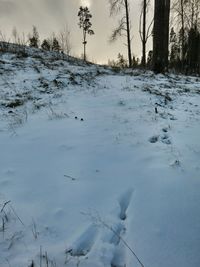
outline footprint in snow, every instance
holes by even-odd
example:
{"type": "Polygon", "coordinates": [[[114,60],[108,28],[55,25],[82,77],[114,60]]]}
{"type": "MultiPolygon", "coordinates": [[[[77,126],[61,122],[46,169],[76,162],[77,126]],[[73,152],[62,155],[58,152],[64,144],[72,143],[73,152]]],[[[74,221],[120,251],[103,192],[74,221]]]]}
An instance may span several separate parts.
{"type": "Polygon", "coordinates": [[[165,128],[161,130],[166,134],[164,134],[160,135],[162,136],[157,135],[153,136],[150,138],[149,137],[149,142],[153,144],[158,142],[159,140],[163,143],[169,145],[171,144],[171,141],[169,135],[167,134],[168,130],[165,128]]]}
{"type": "Polygon", "coordinates": [[[69,249],[66,250],[66,254],[70,254],[72,256],[84,256],[88,254],[91,250],[94,244],[97,237],[98,231],[97,227],[93,225],[90,225],[77,239],[72,245],[69,249]]]}
{"type": "Polygon", "coordinates": [[[165,127],[161,130],[165,133],[167,133],[169,129],[168,127],[165,127]]]}
{"type": "Polygon", "coordinates": [[[171,141],[168,135],[166,134],[164,134],[161,138],[162,143],[169,145],[171,144],[171,141]]]}
{"type": "Polygon", "coordinates": [[[111,261],[111,267],[126,267],[126,250],[124,244],[123,245],[121,241],[118,245],[119,246],[116,246],[113,257],[111,261]]]}
{"type": "Polygon", "coordinates": [[[150,137],[149,140],[150,143],[157,143],[159,139],[159,136],[157,135],[150,137]]]}
{"type": "Polygon", "coordinates": [[[175,167],[180,167],[181,166],[181,162],[178,160],[176,160],[170,164],[172,165],[170,166],[175,167]]]}
{"type": "Polygon", "coordinates": [[[177,120],[177,118],[173,115],[170,114],[170,120],[175,121],[173,120],[177,120]]]}
{"type": "Polygon", "coordinates": [[[116,247],[120,242],[120,237],[124,234],[126,230],[125,226],[121,223],[119,223],[115,225],[112,229],[113,229],[112,236],[110,238],[109,242],[110,244],[114,244],[116,247]]]}
{"type": "Polygon", "coordinates": [[[130,203],[132,197],[133,191],[133,189],[130,189],[128,190],[119,198],[118,203],[119,201],[120,211],[119,218],[122,220],[126,220],[127,216],[127,214],[126,213],[130,203]]]}

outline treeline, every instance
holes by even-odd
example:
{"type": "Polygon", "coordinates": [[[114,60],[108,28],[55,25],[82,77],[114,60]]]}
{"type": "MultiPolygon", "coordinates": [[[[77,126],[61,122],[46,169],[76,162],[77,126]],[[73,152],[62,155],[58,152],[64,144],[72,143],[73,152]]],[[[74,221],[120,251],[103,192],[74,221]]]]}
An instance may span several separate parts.
{"type": "Polygon", "coordinates": [[[71,40],[71,33],[67,25],[64,28],[58,32],[60,33],[52,33],[49,37],[42,40],[41,41],[37,27],[35,26],[32,27],[32,32],[27,35],[26,37],[24,33],[20,34],[16,27],[14,27],[12,31],[11,36],[8,40],[5,35],[0,31],[0,41],[5,42],[17,44],[23,46],[29,46],[35,48],[40,48],[44,50],[49,51],[62,52],[68,55],[70,55],[72,47],[71,40]]]}
{"type": "Polygon", "coordinates": [[[170,70],[172,70],[185,73],[185,74],[200,73],[200,0],[155,0],[154,5],[154,16],[153,39],[153,50],[150,55],[150,59],[152,68],[155,72],[164,72],[170,70]]]}
{"type": "Polygon", "coordinates": [[[170,61],[170,68],[186,73],[200,73],[200,0],[180,0],[174,2],[172,6],[172,18],[174,18],[173,26],[170,32],[170,53],[169,57],[170,61]]]}
{"type": "Polygon", "coordinates": [[[145,68],[153,69],[155,72],[162,73],[170,70],[187,74],[195,73],[200,74],[200,0],[141,0],[141,11],[139,25],[139,30],[142,46],[142,55],[141,60],[135,58],[131,53],[132,46],[130,36],[132,35],[131,32],[130,6],[131,2],[130,0],[109,0],[111,15],[118,13],[122,14],[118,25],[112,34],[112,40],[116,40],[116,38],[125,35],[127,42],[127,49],[128,61],[119,53],[117,61],[109,61],[109,64],[122,67],[127,66],[141,66],[145,68]],[[147,43],[151,35],[153,38],[153,49],[147,53],[147,43]],[[149,9],[154,1],[154,13],[153,18],[148,19],[149,15],[149,9]]]}
{"type": "MultiPolygon", "coordinates": [[[[127,48],[127,56],[124,56],[120,50],[116,60],[109,60],[108,64],[120,68],[141,66],[143,68],[151,69],[158,73],[162,73],[168,71],[172,71],[181,72],[187,74],[196,73],[200,74],[200,0],[140,0],[141,6],[141,11],[138,22],[132,17],[130,11],[133,4],[131,0],[109,0],[110,16],[115,18],[117,22],[115,27],[112,32],[110,38],[111,43],[120,38],[127,48]],[[134,45],[132,27],[132,23],[138,23],[138,30],[141,41],[142,51],[141,59],[133,57],[134,45]],[[153,47],[147,52],[147,44],[151,37],[153,40],[153,47]],[[151,9],[154,8],[153,12],[151,9]]],[[[70,32],[67,27],[57,34],[53,34],[48,38],[41,41],[39,35],[37,28],[34,26],[26,41],[24,35],[20,36],[14,27],[12,37],[15,43],[24,44],[34,47],[39,47],[45,50],[63,52],[69,55],[72,47],[70,39],[70,32]]],[[[82,35],[83,53],[82,59],[87,60],[86,48],[89,35],[94,35],[92,28],[92,15],[88,7],[80,7],[77,13],[78,17],[77,23],[81,30],[82,35]]],[[[0,33],[1,40],[4,36],[0,33]]]]}

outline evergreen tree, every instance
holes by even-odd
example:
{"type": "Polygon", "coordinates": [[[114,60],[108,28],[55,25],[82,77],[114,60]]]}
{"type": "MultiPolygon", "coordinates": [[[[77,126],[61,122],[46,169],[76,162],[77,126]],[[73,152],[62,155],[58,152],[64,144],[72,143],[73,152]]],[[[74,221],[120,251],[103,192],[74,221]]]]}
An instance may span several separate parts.
{"type": "Polygon", "coordinates": [[[127,60],[123,58],[125,57],[123,55],[119,53],[118,56],[117,64],[116,65],[121,68],[123,68],[127,67],[128,63],[127,65],[127,60]]]}
{"type": "Polygon", "coordinates": [[[175,68],[179,68],[180,66],[179,67],[180,61],[180,49],[177,38],[176,31],[175,33],[174,28],[171,28],[170,37],[170,66],[175,68]]]}
{"type": "Polygon", "coordinates": [[[52,51],[60,52],[59,51],[61,50],[60,45],[56,37],[53,38],[52,47],[52,51]]]}
{"type": "Polygon", "coordinates": [[[196,27],[192,28],[191,28],[188,34],[188,47],[187,60],[187,64],[191,72],[198,72],[199,67],[200,51],[200,34],[196,27]]]}
{"type": "Polygon", "coordinates": [[[81,29],[82,29],[83,33],[83,41],[84,51],[83,55],[85,62],[86,60],[86,50],[87,38],[87,34],[92,35],[94,34],[94,32],[91,28],[92,26],[92,22],[91,24],[90,20],[92,17],[92,16],[88,8],[89,7],[82,7],[82,5],[79,9],[78,15],[79,19],[79,23],[78,24],[81,29]]]}
{"type": "Polygon", "coordinates": [[[33,26],[32,34],[33,35],[29,36],[29,46],[31,47],[38,48],[39,46],[39,34],[37,30],[36,26],[33,26]]]}
{"type": "Polygon", "coordinates": [[[147,61],[147,67],[151,69],[152,68],[153,60],[153,52],[151,49],[148,54],[147,61]]]}
{"type": "Polygon", "coordinates": [[[48,40],[44,39],[42,44],[41,47],[43,50],[50,51],[51,50],[51,46],[48,40]]]}

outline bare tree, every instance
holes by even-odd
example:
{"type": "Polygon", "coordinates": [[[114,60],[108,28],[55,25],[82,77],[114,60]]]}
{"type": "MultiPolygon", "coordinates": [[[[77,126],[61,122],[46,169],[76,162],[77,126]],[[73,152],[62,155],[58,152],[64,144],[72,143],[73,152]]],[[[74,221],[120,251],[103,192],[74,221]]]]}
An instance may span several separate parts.
{"type": "Polygon", "coordinates": [[[3,42],[9,42],[7,38],[5,33],[0,29],[0,41],[3,42]]]}
{"type": "Polygon", "coordinates": [[[82,29],[83,35],[83,41],[84,51],[83,58],[84,56],[84,61],[86,61],[86,50],[87,38],[87,34],[92,35],[94,34],[94,32],[91,28],[92,26],[92,22],[91,24],[90,20],[92,17],[92,16],[88,8],[89,7],[82,7],[82,5],[79,9],[78,15],[79,19],[79,23],[78,24],[81,29],[82,29]]]}
{"type": "Polygon", "coordinates": [[[12,37],[14,43],[17,44],[18,42],[18,37],[19,39],[18,34],[18,32],[16,27],[13,27],[12,31],[12,35],[13,39],[12,37]]]}
{"type": "Polygon", "coordinates": [[[141,63],[144,68],[146,65],[146,45],[149,38],[152,34],[152,32],[153,18],[151,21],[148,27],[147,26],[147,17],[148,9],[150,5],[150,0],[143,0],[142,3],[142,8],[140,16],[139,28],[139,32],[142,43],[142,61],[141,63]]]}
{"type": "Polygon", "coordinates": [[[20,34],[15,26],[14,28],[13,26],[11,39],[13,43],[20,45],[26,45],[27,43],[27,42],[24,32],[20,34]]]}
{"type": "Polygon", "coordinates": [[[58,35],[58,40],[60,44],[61,50],[62,51],[68,55],[70,55],[71,49],[72,49],[71,38],[71,33],[67,24],[63,27],[62,31],[61,29],[58,35]]]}
{"type": "Polygon", "coordinates": [[[39,46],[39,34],[37,29],[36,26],[33,26],[32,30],[32,34],[29,34],[29,38],[28,36],[29,42],[29,46],[31,47],[38,48],[39,46]]]}
{"type": "Polygon", "coordinates": [[[200,0],[191,0],[187,2],[187,8],[188,16],[189,28],[191,29],[196,27],[200,27],[200,0]]]}
{"type": "Polygon", "coordinates": [[[131,34],[130,17],[129,13],[130,13],[129,1],[127,0],[109,0],[110,8],[110,16],[116,15],[123,11],[123,14],[121,18],[118,22],[118,23],[117,27],[113,30],[110,40],[113,41],[114,41],[119,37],[125,36],[127,39],[127,49],[128,55],[129,67],[133,66],[132,65],[132,61],[131,42],[131,34]]]}
{"type": "Polygon", "coordinates": [[[178,28],[180,37],[181,52],[181,56],[180,56],[183,66],[187,55],[187,42],[186,44],[187,38],[187,34],[189,30],[195,27],[200,27],[200,0],[173,0],[172,3],[172,10],[174,14],[174,17],[173,26],[178,28]]]}
{"type": "Polygon", "coordinates": [[[178,25],[177,24],[178,28],[180,24],[180,31],[179,31],[181,46],[181,57],[182,65],[185,59],[186,54],[185,47],[185,43],[186,39],[185,32],[186,28],[185,27],[186,22],[185,19],[186,5],[186,1],[184,0],[175,0],[174,2],[173,0],[172,10],[175,14],[174,25],[176,22],[178,25]]]}
{"type": "Polygon", "coordinates": [[[25,34],[23,31],[21,35],[19,35],[19,44],[22,45],[27,45],[27,41],[28,42],[25,36],[25,34]]]}

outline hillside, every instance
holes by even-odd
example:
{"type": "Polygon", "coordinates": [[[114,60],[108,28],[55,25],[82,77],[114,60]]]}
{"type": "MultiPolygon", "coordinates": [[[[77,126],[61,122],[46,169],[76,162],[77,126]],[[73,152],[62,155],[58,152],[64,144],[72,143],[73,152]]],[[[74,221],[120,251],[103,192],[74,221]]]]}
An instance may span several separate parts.
{"type": "Polygon", "coordinates": [[[54,267],[74,266],[89,267],[133,267],[141,265],[133,254],[133,251],[145,267],[196,267],[200,265],[199,247],[200,219],[200,144],[199,140],[200,128],[200,78],[175,75],[155,75],[151,72],[145,72],[138,70],[129,70],[119,71],[91,64],[86,64],[79,60],[61,55],[28,49],[24,52],[0,53],[0,60],[0,249],[0,267],[9,267],[47,266],[54,267]]]}

